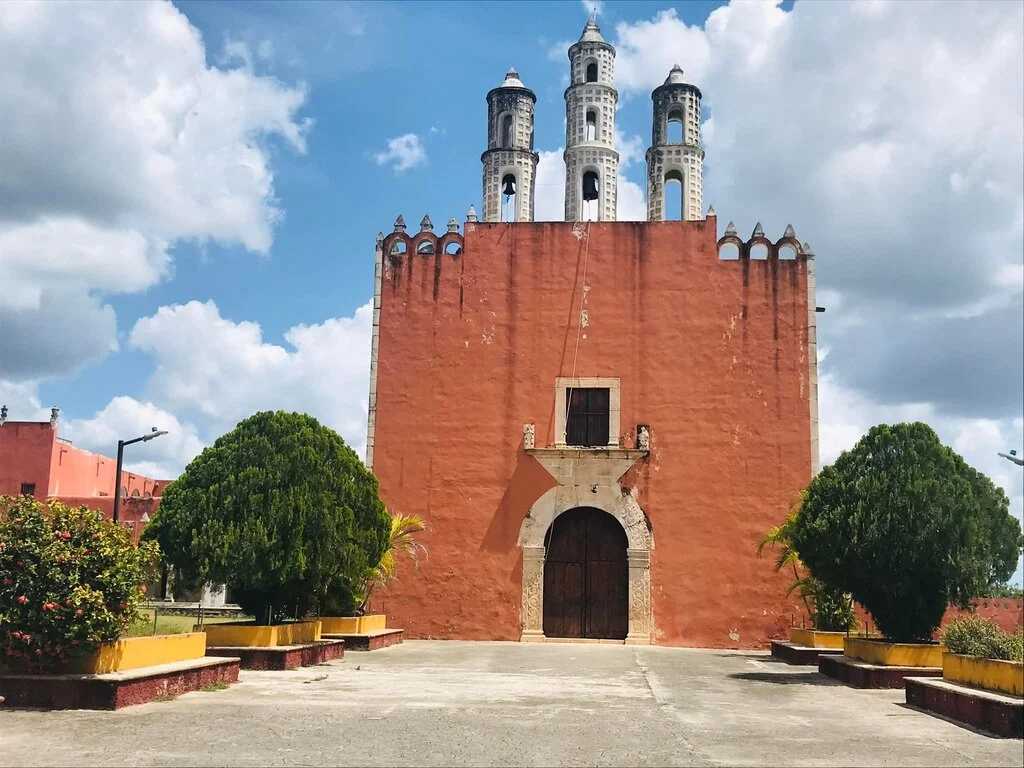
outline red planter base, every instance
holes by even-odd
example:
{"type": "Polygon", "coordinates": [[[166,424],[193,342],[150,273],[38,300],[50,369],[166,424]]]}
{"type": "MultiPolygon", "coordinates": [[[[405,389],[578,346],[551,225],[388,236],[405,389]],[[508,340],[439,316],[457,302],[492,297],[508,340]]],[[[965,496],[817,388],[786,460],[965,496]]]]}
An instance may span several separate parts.
{"type": "Polygon", "coordinates": [[[0,699],[4,700],[4,708],[17,707],[51,709],[90,709],[111,710],[195,691],[215,683],[231,684],[238,681],[239,658],[212,658],[208,656],[204,658],[99,675],[56,674],[52,675],[0,674],[0,699]]]}
{"type": "Polygon", "coordinates": [[[403,629],[386,629],[380,631],[362,634],[330,635],[324,635],[325,638],[344,640],[346,649],[353,651],[367,651],[376,650],[403,643],[403,629]]]}
{"type": "Polygon", "coordinates": [[[905,681],[906,703],[918,708],[976,728],[984,730],[999,736],[1019,739],[1024,738],[1024,699],[956,684],[942,679],[908,677],[905,681]]]}
{"type": "Polygon", "coordinates": [[[206,653],[211,656],[228,656],[239,658],[241,669],[258,670],[284,670],[298,667],[315,665],[343,657],[346,646],[344,640],[329,638],[313,643],[289,646],[253,647],[208,647],[206,653]]]}
{"type": "Polygon", "coordinates": [[[884,688],[904,688],[904,679],[911,676],[922,677],[942,677],[942,668],[874,665],[840,655],[820,655],[818,665],[819,672],[854,687],[871,689],[884,688]]]}

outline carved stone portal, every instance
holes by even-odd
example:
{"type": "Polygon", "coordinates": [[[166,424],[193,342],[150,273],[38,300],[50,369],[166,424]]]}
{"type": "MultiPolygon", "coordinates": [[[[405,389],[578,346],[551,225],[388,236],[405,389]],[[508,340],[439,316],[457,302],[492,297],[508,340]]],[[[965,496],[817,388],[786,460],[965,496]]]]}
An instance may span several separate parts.
{"type": "Polygon", "coordinates": [[[653,539],[644,513],[637,502],[633,491],[622,487],[619,480],[634,463],[648,453],[644,450],[616,449],[533,448],[526,451],[540,462],[558,483],[535,502],[521,525],[518,543],[523,549],[523,564],[521,618],[521,641],[543,641],[544,538],[551,524],[558,515],[577,507],[594,507],[609,513],[620,522],[627,535],[629,574],[629,629],[625,643],[630,644],[650,644],[653,624],[650,591],[650,552],[653,547],[653,539]]]}

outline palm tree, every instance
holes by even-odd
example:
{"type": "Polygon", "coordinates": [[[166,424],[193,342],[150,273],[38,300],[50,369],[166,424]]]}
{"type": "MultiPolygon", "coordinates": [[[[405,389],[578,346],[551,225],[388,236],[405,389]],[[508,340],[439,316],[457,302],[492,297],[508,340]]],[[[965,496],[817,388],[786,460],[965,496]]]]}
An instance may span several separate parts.
{"type": "Polygon", "coordinates": [[[388,546],[377,565],[367,570],[361,602],[361,608],[365,609],[373,589],[376,585],[385,585],[397,578],[397,570],[400,555],[404,554],[409,556],[416,567],[419,563],[419,555],[426,555],[426,546],[416,538],[416,534],[427,531],[424,519],[414,515],[393,514],[391,518],[391,528],[388,546]]]}

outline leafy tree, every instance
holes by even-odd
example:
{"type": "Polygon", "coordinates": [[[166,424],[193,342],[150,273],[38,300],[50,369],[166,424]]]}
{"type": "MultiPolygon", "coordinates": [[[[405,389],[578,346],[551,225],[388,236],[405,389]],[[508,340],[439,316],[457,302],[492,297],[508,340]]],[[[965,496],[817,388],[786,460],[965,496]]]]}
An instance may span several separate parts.
{"type": "Polygon", "coordinates": [[[1022,542],[1020,523],[1009,514],[1007,496],[940,441],[932,429],[923,423],[878,425],[812,480],[792,534],[792,543],[814,575],[848,593],[868,610],[886,637],[898,641],[929,640],[951,601],[966,608],[971,597],[991,584],[1005,582],[1014,571],[1022,542]]]}
{"type": "Polygon", "coordinates": [[[339,435],[306,414],[279,412],[258,412],[221,437],[188,465],[184,474],[168,488],[145,535],[159,542],[180,583],[193,584],[212,581],[230,586],[241,606],[261,623],[271,623],[287,615],[308,614],[333,591],[344,592],[357,588],[369,566],[378,562],[387,545],[390,520],[379,497],[376,479],[339,435]]]}
{"type": "Polygon", "coordinates": [[[144,584],[152,577],[159,550],[152,542],[135,547],[128,532],[122,527],[103,519],[99,512],[83,507],[69,507],[55,500],[43,501],[27,496],[15,498],[0,496],[0,664],[31,671],[55,671],[72,659],[93,653],[100,644],[114,641],[141,617],[139,609],[144,599],[144,584]]]}
{"type": "Polygon", "coordinates": [[[774,568],[776,572],[792,569],[794,579],[787,594],[798,593],[815,629],[819,631],[844,631],[857,627],[857,621],[851,598],[840,590],[834,589],[808,573],[792,543],[792,537],[798,515],[806,493],[801,493],[783,524],[774,527],[760,538],[756,555],[761,558],[766,548],[777,549],[774,568]]]}

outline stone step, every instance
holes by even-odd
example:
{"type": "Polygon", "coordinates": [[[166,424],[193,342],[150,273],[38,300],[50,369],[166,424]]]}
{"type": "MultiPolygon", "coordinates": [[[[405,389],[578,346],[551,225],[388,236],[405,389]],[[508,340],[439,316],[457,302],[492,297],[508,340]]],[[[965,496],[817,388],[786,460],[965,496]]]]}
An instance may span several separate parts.
{"type": "Polygon", "coordinates": [[[842,649],[821,648],[802,646],[786,641],[771,641],[771,655],[788,663],[796,665],[817,666],[819,662],[819,656],[823,654],[834,655],[843,655],[842,649]]]}
{"type": "Polygon", "coordinates": [[[924,677],[942,677],[942,667],[922,667],[875,665],[841,655],[823,655],[819,656],[818,668],[820,672],[853,687],[873,689],[882,688],[904,688],[904,679],[911,676],[924,677]]]}

